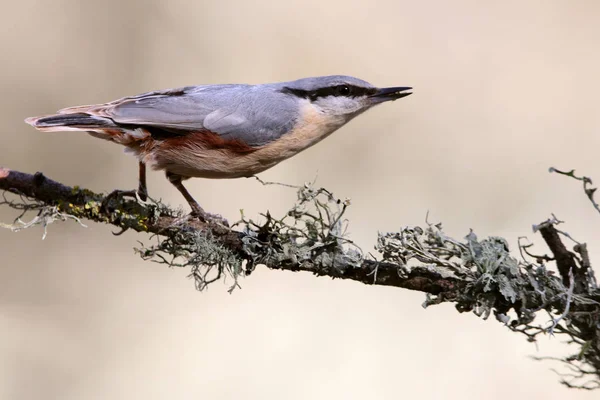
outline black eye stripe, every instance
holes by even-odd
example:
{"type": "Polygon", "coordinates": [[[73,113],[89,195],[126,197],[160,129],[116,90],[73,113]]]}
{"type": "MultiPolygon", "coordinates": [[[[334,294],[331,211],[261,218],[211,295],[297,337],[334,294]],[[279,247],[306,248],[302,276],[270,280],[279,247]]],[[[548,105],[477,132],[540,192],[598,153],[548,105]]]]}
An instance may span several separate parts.
{"type": "Polygon", "coordinates": [[[322,88],[310,91],[286,87],[282,89],[282,92],[292,94],[298,97],[309,99],[313,101],[321,97],[333,96],[344,97],[357,97],[375,94],[377,90],[374,88],[367,88],[346,84],[344,85],[339,85],[322,88]]]}

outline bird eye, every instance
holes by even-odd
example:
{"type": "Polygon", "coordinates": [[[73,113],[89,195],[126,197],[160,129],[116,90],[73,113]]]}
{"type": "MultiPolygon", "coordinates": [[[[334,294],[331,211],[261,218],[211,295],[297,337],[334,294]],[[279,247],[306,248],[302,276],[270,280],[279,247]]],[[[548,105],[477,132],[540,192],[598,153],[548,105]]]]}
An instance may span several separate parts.
{"type": "Polygon", "coordinates": [[[346,85],[342,85],[337,87],[337,94],[342,96],[346,96],[350,95],[351,91],[350,87],[346,85]]]}

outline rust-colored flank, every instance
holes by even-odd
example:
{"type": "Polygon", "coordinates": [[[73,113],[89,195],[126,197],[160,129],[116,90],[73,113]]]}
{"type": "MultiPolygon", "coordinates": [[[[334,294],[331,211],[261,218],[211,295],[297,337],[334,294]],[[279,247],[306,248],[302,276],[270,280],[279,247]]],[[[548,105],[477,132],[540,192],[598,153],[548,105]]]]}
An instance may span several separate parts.
{"type": "Polygon", "coordinates": [[[192,147],[198,147],[206,149],[219,149],[228,150],[233,153],[238,154],[246,154],[251,153],[259,149],[258,147],[253,147],[238,139],[225,139],[213,132],[209,131],[198,131],[196,132],[192,132],[184,136],[173,137],[162,140],[162,147],[166,149],[173,149],[181,146],[192,147]]]}

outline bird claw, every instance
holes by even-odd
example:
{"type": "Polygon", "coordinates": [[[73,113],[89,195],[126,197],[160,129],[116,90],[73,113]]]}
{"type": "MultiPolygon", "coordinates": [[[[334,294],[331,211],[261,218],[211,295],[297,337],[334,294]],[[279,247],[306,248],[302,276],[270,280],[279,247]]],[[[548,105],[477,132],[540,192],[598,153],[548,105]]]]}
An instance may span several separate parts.
{"type": "Polygon", "coordinates": [[[212,220],[228,228],[230,227],[228,220],[221,216],[222,215],[214,214],[210,214],[212,220]]]}
{"type": "Polygon", "coordinates": [[[119,236],[126,232],[126,231],[130,229],[127,227],[122,227],[120,231],[118,232],[110,232],[115,236],[119,236]]]}

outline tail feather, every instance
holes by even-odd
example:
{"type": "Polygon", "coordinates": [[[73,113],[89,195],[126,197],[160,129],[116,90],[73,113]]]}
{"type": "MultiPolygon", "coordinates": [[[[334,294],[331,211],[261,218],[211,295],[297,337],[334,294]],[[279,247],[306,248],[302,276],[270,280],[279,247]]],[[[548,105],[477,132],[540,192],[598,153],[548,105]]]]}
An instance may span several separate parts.
{"type": "Polygon", "coordinates": [[[26,118],[25,122],[39,130],[45,132],[78,131],[84,131],[96,137],[114,142],[123,145],[136,147],[141,142],[151,137],[150,132],[144,129],[127,127],[121,126],[109,118],[85,113],[71,113],[67,114],[58,114],[26,118]]]}
{"type": "Polygon", "coordinates": [[[113,121],[107,118],[99,117],[84,113],[75,113],[71,114],[59,114],[26,118],[25,122],[39,130],[44,131],[86,130],[91,130],[115,127],[115,125],[113,121]]]}
{"type": "Polygon", "coordinates": [[[96,115],[103,116],[102,111],[106,109],[106,108],[110,103],[106,104],[101,104],[85,105],[73,106],[61,109],[57,111],[57,114],[70,114],[83,113],[91,115],[96,115]]]}

